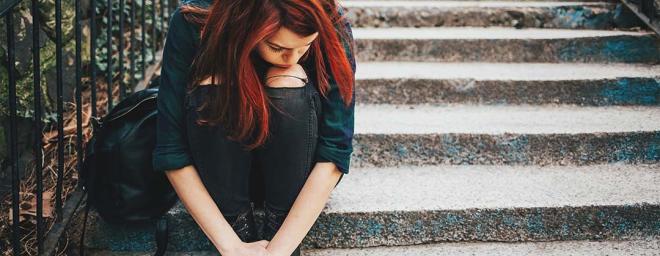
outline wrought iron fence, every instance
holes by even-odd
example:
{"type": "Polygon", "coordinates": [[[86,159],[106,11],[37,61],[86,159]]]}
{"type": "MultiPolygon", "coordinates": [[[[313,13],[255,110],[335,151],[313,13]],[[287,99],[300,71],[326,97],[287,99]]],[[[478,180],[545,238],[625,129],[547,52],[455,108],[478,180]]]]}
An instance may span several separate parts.
{"type": "MultiPolygon", "coordinates": [[[[42,163],[43,134],[42,111],[42,68],[40,55],[43,15],[38,11],[45,1],[31,0],[0,0],[0,18],[4,19],[6,30],[6,47],[3,53],[6,57],[6,81],[9,123],[7,141],[9,168],[11,176],[11,216],[11,248],[14,256],[26,253],[20,242],[26,231],[20,228],[22,193],[33,193],[36,204],[36,248],[28,248],[42,255],[50,255],[54,253],[59,240],[83,198],[82,190],[78,185],[68,194],[63,187],[65,180],[65,148],[68,142],[64,137],[64,77],[71,75],[64,71],[63,12],[61,0],[53,0],[55,12],[54,18],[55,50],[56,117],[54,121],[57,125],[56,136],[57,147],[54,192],[55,204],[53,224],[47,231],[47,221],[44,217],[44,167],[42,163]],[[17,57],[19,62],[27,63],[31,60],[31,82],[34,89],[32,93],[34,144],[32,148],[34,159],[34,187],[27,191],[21,191],[21,184],[27,171],[18,167],[19,158],[17,134],[17,87],[19,75],[16,69],[17,57]],[[29,31],[16,31],[18,7],[28,6],[32,18],[31,35],[31,56],[17,55],[16,42],[18,35],[29,31]]],[[[175,0],[75,0],[74,6],[75,62],[75,136],[76,173],[81,169],[84,151],[83,130],[83,89],[89,89],[90,117],[97,117],[97,106],[106,114],[113,108],[113,88],[118,88],[119,100],[123,99],[127,92],[145,89],[159,66],[167,21],[179,1],[175,0]],[[97,87],[100,83],[105,83],[107,103],[104,107],[97,104],[97,87]],[[83,45],[83,30],[87,26],[89,43],[83,45]],[[89,57],[87,61],[83,60],[83,46],[88,46],[89,57]],[[128,49],[124,37],[125,31],[130,33],[128,49]],[[129,62],[127,78],[124,65],[129,62]],[[124,55],[124,50],[128,51],[128,59],[124,55]],[[83,77],[87,86],[83,88],[83,77]],[[96,58],[99,53],[104,58],[96,58]],[[140,38],[137,43],[138,29],[140,38]],[[84,25],[83,20],[89,21],[84,25]]]]}
{"type": "Polygon", "coordinates": [[[621,0],[621,2],[629,8],[636,15],[660,37],[660,0],[621,0]]]}

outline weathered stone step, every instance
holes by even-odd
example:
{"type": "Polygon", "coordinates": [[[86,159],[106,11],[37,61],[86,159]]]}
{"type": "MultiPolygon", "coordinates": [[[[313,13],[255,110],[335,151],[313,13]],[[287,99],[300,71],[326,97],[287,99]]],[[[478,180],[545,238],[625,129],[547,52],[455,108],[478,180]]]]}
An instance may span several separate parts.
{"type": "Polygon", "coordinates": [[[599,106],[612,105],[660,105],[660,65],[626,64],[615,63],[607,64],[565,63],[489,63],[415,62],[358,62],[356,77],[356,99],[358,103],[385,104],[422,104],[426,103],[439,104],[451,103],[502,104],[570,104],[599,106]]]}
{"type": "MultiPolygon", "coordinates": [[[[616,0],[542,0],[545,2],[603,2],[618,3],[618,1],[616,0]]],[[[347,4],[345,3],[354,2],[366,1],[381,2],[398,1],[411,2],[420,1],[418,0],[343,0],[342,3],[347,4]]],[[[498,2],[537,2],[540,0],[495,0],[498,2]]],[[[494,0],[427,0],[430,1],[464,1],[485,2],[491,2],[494,0]]]]}
{"type": "MultiPolygon", "coordinates": [[[[591,239],[618,240],[635,239],[660,235],[657,221],[660,217],[660,191],[657,186],[660,181],[660,165],[610,165],[576,166],[453,166],[443,165],[439,166],[356,169],[337,186],[323,212],[303,241],[303,248],[336,248],[403,245],[447,241],[501,241],[514,242],[523,241],[584,240],[591,239]]],[[[94,249],[118,251],[148,251],[153,249],[153,227],[109,226],[101,221],[95,221],[89,233],[87,246],[94,249]]],[[[168,215],[171,224],[170,251],[196,251],[212,249],[211,244],[179,203],[168,215]]]]}
{"type": "MultiPolygon", "coordinates": [[[[372,256],[440,256],[445,255],[449,256],[498,255],[583,255],[610,255],[615,256],[622,255],[654,255],[660,248],[660,241],[656,238],[614,241],[610,240],[596,241],[561,241],[539,242],[517,242],[513,243],[491,242],[442,242],[416,245],[400,246],[383,246],[360,248],[328,249],[306,249],[301,251],[301,255],[308,256],[344,255],[357,256],[367,255],[372,256]]],[[[117,252],[104,251],[91,254],[98,256],[120,255],[125,256],[149,256],[153,253],[125,252],[117,252]]],[[[176,256],[193,255],[200,256],[219,255],[211,251],[196,251],[192,252],[168,252],[168,255],[176,256]]]]}
{"type": "Polygon", "coordinates": [[[638,240],[610,241],[567,241],[533,242],[504,243],[498,242],[445,242],[405,246],[383,246],[364,248],[336,249],[308,249],[301,253],[306,256],[321,256],[340,255],[361,256],[365,255],[374,256],[460,256],[488,255],[490,256],[521,255],[607,255],[617,256],[630,255],[653,255],[660,251],[660,239],[640,239],[638,240]]]}
{"type": "Polygon", "coordinates": [[[401,27],[482,26],[525,27],[550,28],[594,29],[624,29],[643,26],[642,22],[631,12],[620,3],[602,2],[590,2],[532,1],[519,2],[503,1],[427,1],[346,1],[342,3],[347,9],[347,13],[353,27],[401,27]]]}
{"type": "Polygon", "coordinates": [[[356,58],[360,61],[424,61],[447,62],[597,62],[656,63],[660,62],[660,40],[651,32],[556,29],[545,29],[529,28],[521,29],[497,27],[439,27],[435,28],[356,28],[352,30],[357,45],[356,58]]]}
{"type": "Polygon", "coordinates": [[[509,164],[516,165],[539,164],[575,164],[579,165],[614,162],[643,163],[660,161],[660,107],[629,106],[581,107],[566,105],[549,105],[545,106],[523,105],[516,106],[502,105],[462,105],[450,104],[437,106],[429,105],[381,105],[359,104],[356,107],[354,149],[351,165],[355,167],[442,164],[509,164]]]}

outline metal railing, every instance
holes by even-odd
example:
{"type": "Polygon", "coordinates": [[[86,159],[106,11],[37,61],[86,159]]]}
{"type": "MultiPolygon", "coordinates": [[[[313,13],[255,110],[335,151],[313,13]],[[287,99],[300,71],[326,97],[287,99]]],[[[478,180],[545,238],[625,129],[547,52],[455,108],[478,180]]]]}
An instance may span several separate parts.
{"type": "MultiPolygon", "coordinates": [[[[167,22],[178,1],[168,0],[133,0],[129,2],[130,16],[125,18],[126,0],[93,0],[86,2],[75,0],[75,20],[73,26],[75,30],[75,118],[76,124],[75,135],[76,172],[81,170],[83,155],[83,119],[82,104],[83,76],[88,80],[90,92],[91,117],[97,117],[97,76],[105,76],[107,101],[106,114],[113,108],[113,88],[119,87],[119,101],[126,96],[126,89],[134,91],[144,89],[159,67],[167,22]],[[96,44],[103,34],[97,23],[99,19],[105,22],[105,68],[99,68],[96,51],[104,49],[96,44]],[[83,17],[89,18],[89,63],[83,63],[83,17]],[[130,37],[127,61],[124,56],[124,35],[125,25],[129,25],[130,37]],[[139,11],[140,33],[141,41],[138,46],[136,33],[137,11],[139,11]],[[124,64],[130,62],[128,79],[125,78],[124,64]],[[113,13],[113,4],[119,2],[119,13],[113,13]],[[141,68],[140,79],[136,79],[136,68],[141,68]],[[141,59],[139,63],[135,62],[138,49],[141,59]],[[151,60],[147,62],[147,51],[149,47],[151,60]],[[117,48],[113,51],[113,41],[117,41],[117,48]],[[118,57],[113,64],[113,56],[116,52],[118,57]],[[147,33],[151,35],[147,47],[147,33]],[[88,6],[83,10],[81,2],[88,6]],[[97,8],[105,4],[105,9],[97,8]],[[99,10],[106,12],[97,14],[99,10]]],[[[14,256],[26,253],[20,242],[25,232],[20,228],[21,193],[26,192],[34,193],[36,200],[36,252],[40,255],[53,255],[57,249],[57,244],[83,199],[82,189],[78,185],[71,193],[64,195],[65,147],[67,142],[64,137],[64,80],[63,45],[62,0],[54,0],[55,11],[56,93],[57,157],[55,188],[55,204],[53,224],[50,230],[46,230],[47,222],[44,218],[44,166],[42,166],[43,129],[42,118],[42,85],[40,58],[40,32],[42,28],[39,12],[40,0],[30,0],[30,11],[32,18],[31,52],[32,56],[32,77],[34,108],[34,126],[35,142],[33,146],[35,187],[33,191],[21,191],[22,174],[28,170],[19,170],[17,163],[19,161],[17,133],[17,85],[16,58],[27,58],[31,56],[16,56],[16,45],[15,16],[19,5],[28,4],[28,0],[0,0],[0,18],[4,18],[6,29],[6,52],[7,84],[8,112],[9,118],[8,147],[11,179],[11,247],[14,256]]],[[[29,59],[19,61],[27,63],[29,59]]]]}
{"type": "Polygon", "coordinates": [[[658,3],[653,0],[621,0],[621,2],[637,16],[650,28],[656,33],[656,35],[660,36],[660,7],[658,3]]]}

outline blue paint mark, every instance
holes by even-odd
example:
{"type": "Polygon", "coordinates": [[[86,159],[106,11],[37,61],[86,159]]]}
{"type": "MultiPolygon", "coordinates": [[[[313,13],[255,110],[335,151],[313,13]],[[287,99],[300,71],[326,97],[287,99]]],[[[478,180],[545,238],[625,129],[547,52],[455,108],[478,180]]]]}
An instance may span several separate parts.
{"type": "Polygon", "coordinates": [[[463,218],[461,216],[457,215],[456,215],[449,213],[446,217],[447,223],[450,225],[457,225],[463,222],[463,218]]]}
{"type": "Polygon", "coordinates": [[[636,159],[635,148],[636,148],[636,144],[630,136],[624,136],[620,142],[619,142],[614,151],[612,151],[612,156],[610,157],[610,161],[618,162],[620,161],[629,162],[636,159]]]}
{"type": "Polygon", "coordinates": [[[558,58],[563,61],[596,61],[617,62],[638,63],[636,62],[650,63],[657,62],[660,58],[660,51],[659,43],[654,39],[652,35],[644,36],[630,36],[622,35],[620,36],[601,37],[589,39],[573,40],[566,42],[562,42],[557,51],[559,55],[558,58]]]}
{"type": "Polygon", "coordinates": [[[544,225],[541,214],[542,214],[540,209],[537,209],[536,214],[529,217],[527,221],[527,230],[531,233],[536,234],[540,234],[542,233],[544,229],[544,225]]]}
{"type": "Polygon", "coordinates": [[[568,223],[564,223],[562,224],[561,237],[568,237],[570,234],[570,229],[568,223]]]}
{"type": "Polygon", "coordinates": [[[500,148],[499,153],[501,154],[505,161],[513,163],[528,163],[530,160],[527,154],[529,150],[529,138],[525,135],[518,135],[511,139],[503,138],[497,140],[497,146],[500,148]]]}
{"type": "Polygon", "coordinates": [[[445,152],[445,155],[450,159],[457,159],[458,156],[460,156],[461,148],[460,143],[458,143],[457,138],[454,134],[442,134],[441,138],[440,143],[445,152]]]}
{"type": "Polygon", "coordinates": [[[606,102],[614,104],[628,104],[651,105],[656,105],[660,104],[660,78],[651,79],[653,78],[644,79],[646,78],[622,78],[607,83],[600,92],[599,95],[606,102]]]}
{"type": "Polygon", "coordinates": [[[654,38],[649,36],[641,37],[636,37],[618,36],[615,38],[609,39],[605,39],[605,44],[601,51],[602,55],[606,56],[608,60],[614,60],[612,61],[620,60],[626,62],[654,62],[660,60],[660,49],[658,49],[658,44],[654,38]]]}
{"type": "Polygon", "coordinates": [[[656,161],[660,161],[660,132],[656,132],[651,141],[649,141],[649,145],[646,147],[645,154],[645,160],[656,161]]]}
{"type": "Polygon", "coordinates": [[[419,233],[420,232],[424,229],[424,225],[422,221],[423,220],[416,220],[413,226],[413,229],[415,233],[419,233]]]}
{"type": "Polygon", "coordinates": [[[400,144],[396,146],[396,148],[397,156],[400,158],[404,158],[407,154],[408,156],[408,149],[403,145],[400,144]]]}
{"type": "Polygon", "coordinates": [[[382,232],[383,227],[382,224],[373,219],[369,219],[366,231],[370,238],[371,237],[376,236],[381,234],[382,232]]]}

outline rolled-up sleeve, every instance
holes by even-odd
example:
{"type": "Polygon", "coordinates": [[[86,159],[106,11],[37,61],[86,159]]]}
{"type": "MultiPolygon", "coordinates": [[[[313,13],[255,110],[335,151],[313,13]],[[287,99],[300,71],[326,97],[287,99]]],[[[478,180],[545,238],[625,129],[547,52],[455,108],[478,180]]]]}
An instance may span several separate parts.
{"type": "Polygon", "coordinates": [[[178,8],[172,14],[169,21],[168,31],[163,51],[161,66],[160,82],[157,103],[156,144],[152,154],[152,163],[155,171],[164,171],[178,169],[193,163],[187,142],[185,129],[184,114],[184,103],[185,89],[189,70],[195,53],[194,40],[196,40],[194,27],[186,21],[178,8]]]}
{"type": "MultiPolygon", "coordinates": [[[[322,106],[323,112],[319,128],[319,139],[315,157],[316,162],[333,162],[343,174],[349,173],[350,158],[353,151],[352,141],[354,133],[354,118],[355,96],[355,90],[353,90],[352,101],[348,107],[344,104],[336,82],[331,72],[327,72],[330,73],[329,84],[330,88],[327,92],[327,99],[322,99],[322,106]]],[[[344,48],[353,71],[353,81],[356,68],[355,58],[349,47],[349,43],[353,45],[353,38],[351,26],[346,18],[343,27],[349,36],[349,41],[343,41],[344,48]]],[[[344,9],[339,6],[339,13],[343,15],[344,9]]]]}

